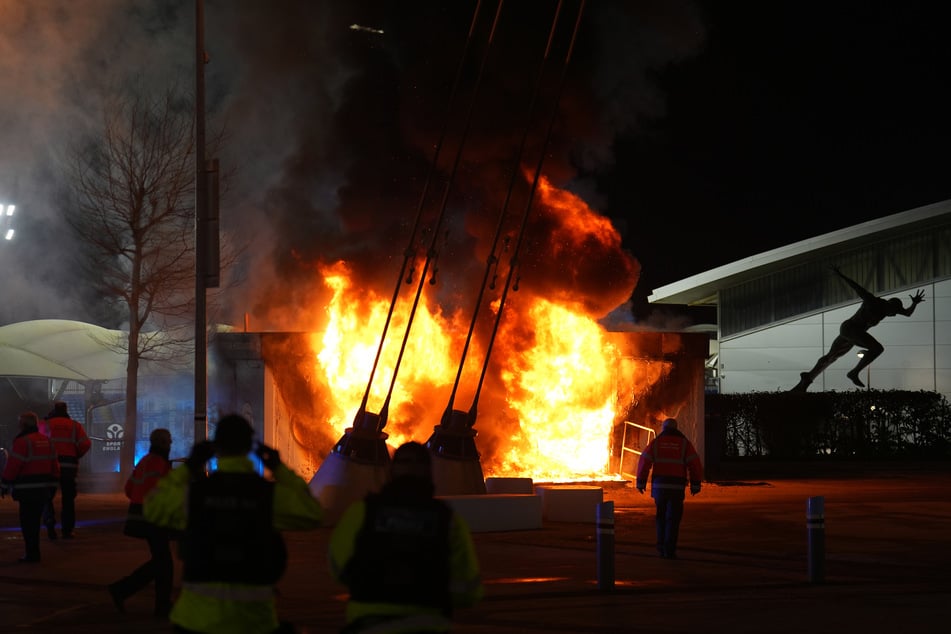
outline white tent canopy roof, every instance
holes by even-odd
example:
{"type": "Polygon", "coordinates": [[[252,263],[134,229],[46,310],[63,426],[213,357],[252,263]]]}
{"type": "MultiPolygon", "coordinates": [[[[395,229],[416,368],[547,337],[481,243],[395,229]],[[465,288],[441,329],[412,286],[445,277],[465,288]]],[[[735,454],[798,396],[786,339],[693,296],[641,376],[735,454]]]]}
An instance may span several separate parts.
{"type": "Polygon", "coordinates": [[[95,325],[76,321],[51,319],[29,321],[0,326],[0,376],[15,377],[36,377],[85,381],[122,379],[126,374],[127,356],[122,343],[129,337],[127,332],[106,329],[95,325]]]}

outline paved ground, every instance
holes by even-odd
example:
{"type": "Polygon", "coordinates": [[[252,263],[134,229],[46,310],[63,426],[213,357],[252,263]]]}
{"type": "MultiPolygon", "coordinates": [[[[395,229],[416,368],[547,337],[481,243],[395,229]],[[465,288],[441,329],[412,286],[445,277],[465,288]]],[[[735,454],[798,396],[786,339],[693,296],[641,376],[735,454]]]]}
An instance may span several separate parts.
{"type": "MultiPolygon", "coordinates": [[[[653,547],[653,505],[649,498],[620,483],[604,483],[604,499],[615,503],[614,587],[608,591],[603,577],[599,588],[597,527],[593,524],[546,523],[540,530],[475,535],[488,596],[479,606],[458,613],[456,632],[494,634],[583,632],[732,633],[947,632],[951,605],[951,464],[932,468],[865,471],[861,466],[824,477],[760,478],[750,471],[735,479],[706,484],[700,495],[687,501],[678,561],[658,558],[653,547]],[[822,495],[825,505],[823,580],[819,584],[809,575],[810,547],[806,522],[807,499],[822,495]]],[[[145,559],[144,543],[120,535],[125,502],[120,494],[82,493],[78,499],[79,537],[73,541],[42,542],[43,562],[38,565],[18,564],[23,549],[16,523],[16,505],[8,499],[0,501],[0,632],[170,632],[168,624],[152,619],[150,590],[128,601],[126,615],[115,612],[104,587],[145,559]]],[[[288,535],[291,563],[280,588],[280,612],[304,633],[333,632],[341,626],[345,593],[329,579],[325,552],[329,529],[288,535]]]]}

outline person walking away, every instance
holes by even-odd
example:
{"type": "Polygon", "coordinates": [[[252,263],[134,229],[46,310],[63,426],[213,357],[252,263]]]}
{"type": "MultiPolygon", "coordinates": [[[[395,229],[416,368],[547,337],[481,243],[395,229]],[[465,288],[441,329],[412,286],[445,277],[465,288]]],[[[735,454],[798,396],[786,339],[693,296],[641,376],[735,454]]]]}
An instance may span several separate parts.
{"type": "Polygon", "coordinates": [[[152,582],[155,586],[154,611],[155,616],[163,618],[167,617],[171,607],[172,584],[174,567],[170,544],[170,533],[167,528],[156,526],[145,520],[142,510],[146,496],[171,469],[169,457],[172,441],[169,429],[157,428],[151,432],[149,452],[138,462],[126,482],[124,490],[130,501],[124,532],[128,536],[146,540],[151,558],[125,576],[109,585],[108,591],[119,612],[125,612],[124,602],[152,582]]]}
{"type": "MultiPolygon", "coordinates": [[[[61,505],[60,523],[64,539],[73,538],[76,521],[75,501],[77,496],[77,478],[80,459],[90,450],[91,443],[82,424],[69,416],[67,402],[56,401],[51,412],[45,418],[45,426],[59,459],[60,467],[60,479],[59,486],[61,505]]],[[[47,529],[48,537],[52,540],[57,538],[54,496],[46,504],[43,515],[43,522],[47,529]]]]}
{"type": "Polygon", "coordinates": [[[38,416],[32,412],[23,412],[18,420],[20,430],[13,442],[0,479],[0,492],[4,497],[8,490],[12,490],[12,498],[19,503],[19,521],[26,554],[18,560],[21,562],[38,563],[41,559],[39,546],[41,522],[44,506],[53,494],[60,479],[60,465],[50,439],[38,430],[38,416]]]}
{"type": "Polygon", "coordinates": [[[800,373],[800,382],[790,391],[806,391],[813,381],[830,365],[845,354],[855,346],[862,348],[864,352],[857,364],[846,376],[858,387],[866,387],[860,378],[861,371],[869,365],[884,352],[884,346],[867,331],[887,317],[898,315],[911,316],[918,304],[924,301],[924,291],[919,289],[915,295],[910,296],[910,304],[906,307],[899,298],[884,299],[876,296],[842,273],[838,267],[833,267],[833,271],[851,287],[863,301],[855,313],[841,324],[839,333],[830,346],[828,353],[819,358],[814,367],[808,372],[800,373]]]}
{"type": "Polygon", "coordinates": [[[474,545],[466,522],[443,501],[434,498],[431,457],[428,449],[420,443],[408,442],[394,451],[389,480],[378,493],[372,493],[347,508],[330,536],[329,551],[331,576],[348,587],[350,594],[346,609],[346,625],[342,631],[348,634],[360,632],[449,632],[454,608],[472,606],[482,599],[484,592],[474,545]]]}
{"type": "Polygon", "coordinates": [[[203,441],[195,444],[184,465],[176,468],[163,478],[145,499],[142,512],[148,522],[182,532],[179,551],[183,562],[183,581],[181,591],[173,605],[170,618],[176,632],[247,634],[294,631],[278,620],[273,587],[283,574],[286,563],[286,552],[280,531],[318,528],[323,518],[323,509],[302,478],[281,462],[279,452],[259,443],[256,452],[271,477],[266,478],[258,474],[248,455],[252,449],[253,430],[246,418],[230,413],[217,423],[213,442],[203,441]],[[214,455],[217,459],[217,469],[206,475],[206,463],[214,455]]]}
{"type": "Polygon", "coordinates": [[[648,445],[640,456],[636,472],[636,489],[643,495],[649,474],[651,478],[651,494],[655,502],[656,546],[661,557],[675,560],[681,521],[684,509],[685,489],[689,481],[691,495],[695,495],[701,491],[702,467],[699,455],[691,442],[678,429],[677,420],[669,418],[662,423],[662,431],[648,445]]]}

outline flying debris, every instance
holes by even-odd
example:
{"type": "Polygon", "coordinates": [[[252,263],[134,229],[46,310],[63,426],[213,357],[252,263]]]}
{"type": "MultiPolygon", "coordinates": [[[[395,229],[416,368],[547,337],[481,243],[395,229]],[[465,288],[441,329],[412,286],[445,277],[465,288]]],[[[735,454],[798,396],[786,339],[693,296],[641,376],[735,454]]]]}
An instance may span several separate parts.
{"type": "Polygon", "coordinates": [[[350,30],[360,31],[382,35],[385,32],[381,29],[373,28],[353,23],[349,27],[350,30]]]}

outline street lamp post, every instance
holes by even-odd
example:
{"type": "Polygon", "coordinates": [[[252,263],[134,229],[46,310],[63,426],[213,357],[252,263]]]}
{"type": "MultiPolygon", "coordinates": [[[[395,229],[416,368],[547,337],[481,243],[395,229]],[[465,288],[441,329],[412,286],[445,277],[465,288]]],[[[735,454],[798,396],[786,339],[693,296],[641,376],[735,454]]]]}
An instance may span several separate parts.
{"type": "Polygon", "coordinates": [[[205,61],[204,38],[204,0],[196,0],[196,83],[195,112],[196,195],[195,256],[195,348],[194,373],[194,443],[204,441],[207,437],[207,342],[206,319],[206,281],[207,211],[207,184],[205,172],[205,104],[204,67],[205,61]]]}
{"type": "Polygon", "coordinates": [[[204,65],[208,62],[204,44],[204,0],[196,0],[196,86],[195,109],[196,199],[195,251],[195,386],[194,439],[196,443],[207,439],[207,289],[219,287],[220,263],[218,212],[219,169],[217,159],[206,160],[204,65]]]}

